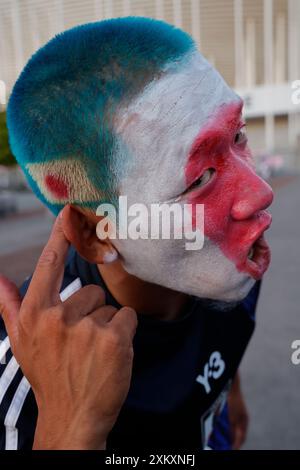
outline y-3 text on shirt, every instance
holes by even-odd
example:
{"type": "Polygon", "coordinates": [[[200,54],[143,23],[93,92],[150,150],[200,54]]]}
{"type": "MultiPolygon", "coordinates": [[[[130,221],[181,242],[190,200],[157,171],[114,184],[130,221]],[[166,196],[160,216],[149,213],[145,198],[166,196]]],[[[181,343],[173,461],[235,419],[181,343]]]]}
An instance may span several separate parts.
{"type": "Polygon", "coordinates": [[[223,360],[219,351],[214,351],[210,356],[209,361],[204,365],[203,375],[199,374],[196,379],[197,382],[203,385],[206,393],[209,394],[211,390],[211,386],[209,381],[213,379],[215,380],[221,377],[225,369],[225,363],[223,360]]]}

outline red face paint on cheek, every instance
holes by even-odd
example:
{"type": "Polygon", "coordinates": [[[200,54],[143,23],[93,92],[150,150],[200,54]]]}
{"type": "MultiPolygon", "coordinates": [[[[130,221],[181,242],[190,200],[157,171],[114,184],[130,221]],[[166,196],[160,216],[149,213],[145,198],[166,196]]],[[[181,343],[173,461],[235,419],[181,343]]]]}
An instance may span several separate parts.
{"type": "Polygon", "coordinates": [[[54,196],[59,199],[67,199],[69,195],[68,187],[67,186],[65,182],[60,178],[54,175],[49,174],[45,176],[45,184],[47,188],[53,195],[54,196]]]}
{"type": "MultiPolygon", "coordinates": [[[[187,188],[210,168],[214,170],[211,180],[203,186],[193,190],[187,193],[187,199],[190,204],[204,204],[204,235],[216,244],[227,258],[231,260],[239,271],[245,271],[244,267],[250,247],[253,243],[253,237],[261,228],[261,223],[255,218],[255,214],[266,206],[266,198],[270,200],[270,190],[266,189],[266,185],[253,171],[249,163],[249,153],[248,148],[235,146],[234,139],[239,126],[239,117],[241,109],[240,102],[223,106],[206,127],[201,130],[192,147],[185,170],[187,188]]],[[[194,229],[196,221],[193,217],[194,229]]]]}

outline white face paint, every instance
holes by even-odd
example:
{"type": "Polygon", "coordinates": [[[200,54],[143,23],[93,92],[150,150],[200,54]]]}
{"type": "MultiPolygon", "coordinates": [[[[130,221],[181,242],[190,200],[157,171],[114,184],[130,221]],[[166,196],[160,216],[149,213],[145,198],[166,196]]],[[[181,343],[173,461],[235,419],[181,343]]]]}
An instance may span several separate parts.
{"type": "MultiPolygon", "coordinates": [[[[128,204],[142,203],[149,207],[151,203],[161,203],[165,201],[174,200],[187,189],[185,169],[193,142],[210,117],[223,105],[240,102],[236,94],[229,88],[221,77],[199,53],[193,53],[183,67],[178,72],[168,72],[162,77],[149,84],[140,95],[127,106],[119,111],[115,129],[132,156],[128,164],[127,171],[122,180],[119,194],[128,196],[128,204]]],[[[254,284],[253,278],[247,273],[238,271],[235,263],[225,256],[217,244],[206,237],[204,247],[197,251],[189,251],[185,249],[185,240],[117,240],[112,241],[122,256],[124,267],[128,272],[146,281],[155,283],[175,290],[205,298],[226,301],[233,301],[243,299],[254,284]]]]}

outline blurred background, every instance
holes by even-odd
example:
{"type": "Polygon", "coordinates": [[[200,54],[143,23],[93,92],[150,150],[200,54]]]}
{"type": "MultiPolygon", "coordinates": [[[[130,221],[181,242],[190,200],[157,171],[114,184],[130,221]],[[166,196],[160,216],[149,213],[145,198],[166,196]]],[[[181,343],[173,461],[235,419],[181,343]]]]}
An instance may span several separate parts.
{"type": "Polygon", "coordinates": [[[244,114],[246,119],[249,141],[254,154],[258,172],[274,187],[275,199],[272,209],[274,221],[268,237],[273,253],[272,265],[265,277],[257,313],[257,329],[241,366],[242,384],[250,414],[250,427],[245,449],[300,449],[300,365],[294,365],[291,360],[291,343],[300,337],[300,310],[299,306],[300,278],[300,33],[300,0],[0,0],[0,271],[20,284],[32,271],[52,225],[53,217],[32,195],[9,149],[5,115],[6,104],[15,81],[31,54],[57,33],[79,24],[112,17],[134,15],[158,18],[176,25],[191,34],[197,42],[200,50],[220,72],[228,83],[243,97],[245,104],[244,114]]]}

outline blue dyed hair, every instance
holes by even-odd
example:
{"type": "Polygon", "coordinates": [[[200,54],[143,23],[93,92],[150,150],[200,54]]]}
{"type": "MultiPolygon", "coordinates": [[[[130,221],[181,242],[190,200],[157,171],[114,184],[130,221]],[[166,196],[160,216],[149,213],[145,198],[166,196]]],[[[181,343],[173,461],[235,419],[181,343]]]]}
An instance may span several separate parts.
{"type": "MultiPolygon", "coordinates": [[[[12,151],[25,173],[32,188],[40,199],[56,214],[65,204],[55,204],[47,199],[41,191],[40,181],[34,179],[25,166],[32,163],[43,163],[69,158],[80,160],[90,181],[105,195],[107,201],[111,201],[116,194],[122,166],[122,161],[118,162],[120,172],[112,171],[112,163],[118,142],[113,129],[113,117],[118,105],[132,99],[152,80],[158,77],[167,67],[179,65],[183,56],[195,48],[192,38],[184,32],[162,21],[141,17],[129,17],[106,20],[76,27],[58,35],[35,53],[29,61],[16,83],[9,101],[7,112],[7,120],[12,151]]],[[[96,206],[88,201],[82,202],[79,196],[75,203],[87,206],[96,206]]]]}

